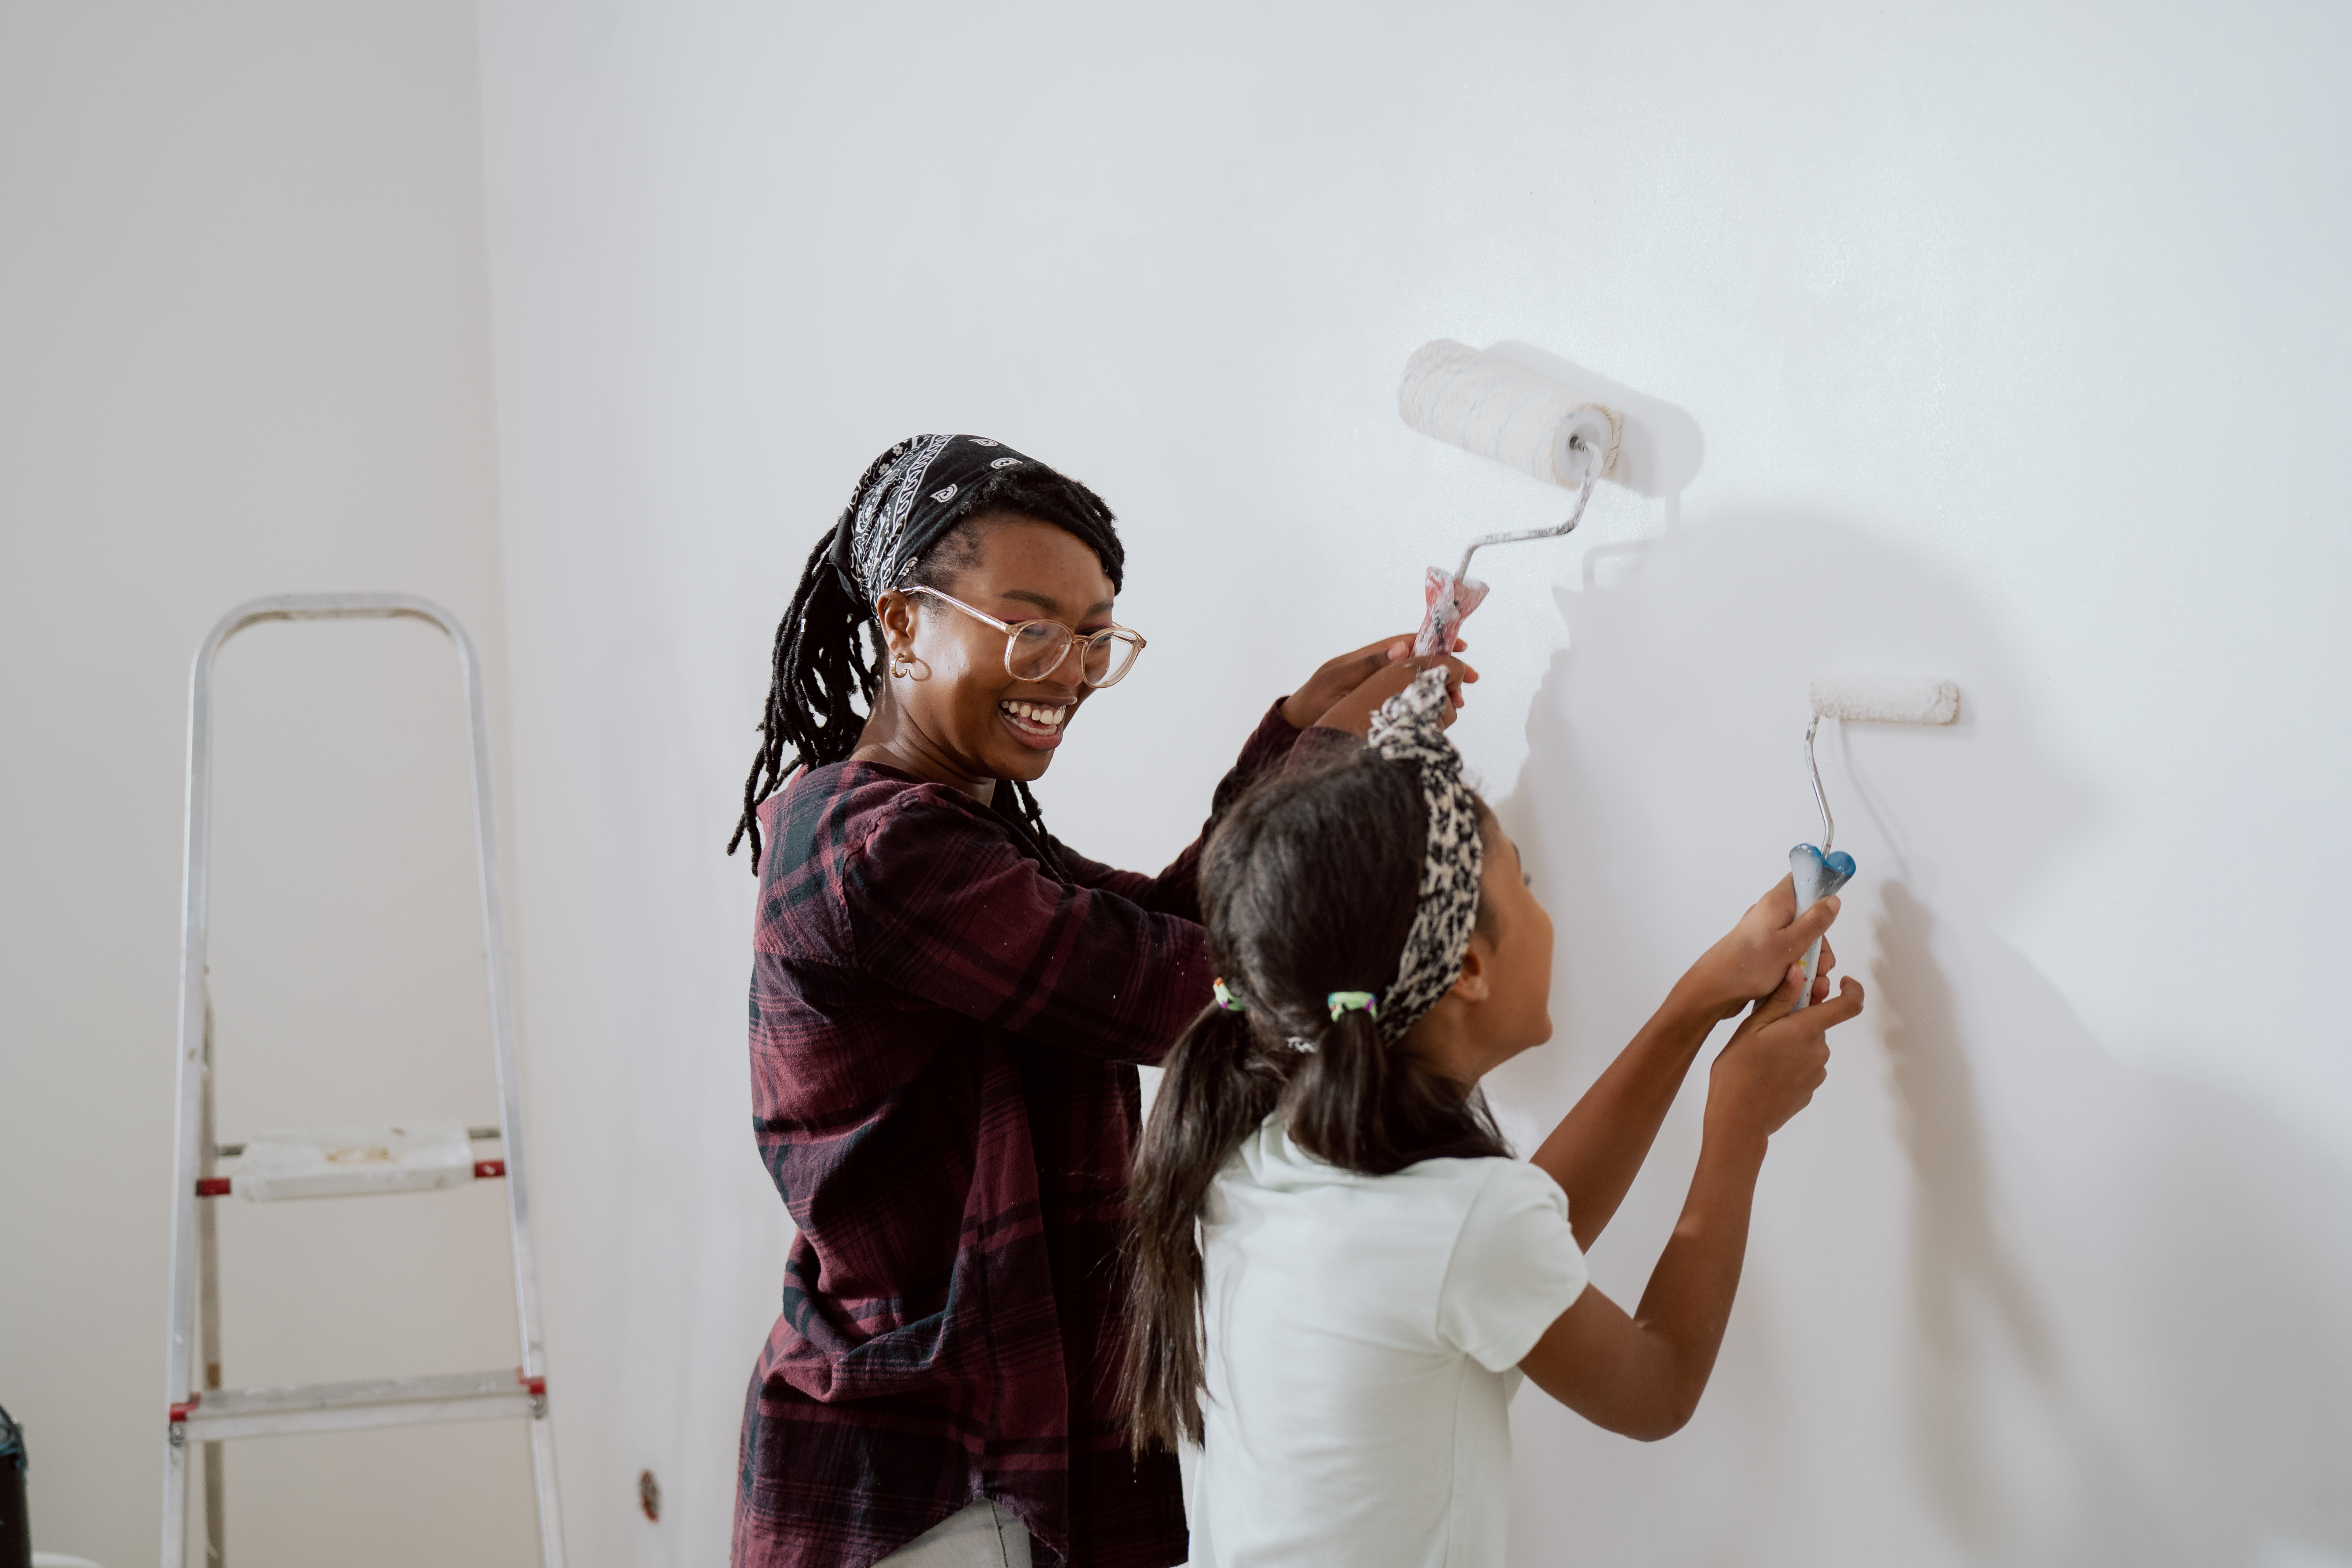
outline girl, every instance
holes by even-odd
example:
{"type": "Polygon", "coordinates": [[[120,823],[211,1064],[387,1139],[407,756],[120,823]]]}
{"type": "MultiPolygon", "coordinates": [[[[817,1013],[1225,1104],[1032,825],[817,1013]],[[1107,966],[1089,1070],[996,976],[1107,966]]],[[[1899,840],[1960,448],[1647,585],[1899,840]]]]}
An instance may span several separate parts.
{"type": "MultiPolygon", "coordinates": [[[[1064,1561],[1094,1568],[1162,1568],[1186,1554],[1178,1472],[1169,1453],[1135,1456],[1117,1396],[1126,1293],[1117,1267],[1139,1110],[1139,1074],[1210,999],[1212,976],[1195,894],[1197,844],[1155,878],[1088,861],[1048,834],[1031,791],[1093,694],[1122,678],[1145,640],[1111,619],[1125,558],[1109,510],[1087,488],[992,439],[929,435],[898,444],[867,468],[834,531],[817,545],[776,637],[772,684],[736,839],[748,838],[760,880],[750,1038],[756,1139],[795,1226],[782,1309],[746,1397],[733,1556],[737,1568],[840,1568],[1013,1563],[1064,1561]]],[[[1265,715],[1215,798],[1227,802],[1317,722],[1364,734],[1374,708],[1412,675],[1383,642],[1331,661],[1265,715]]]]}
{"type": "Polygon", "coordinates": [[[1795,1012],[1803,952],[1835,919],[1833,898],[1799,916],[1785,879],[1706,955],[1527,1164],[1510,1159],[1475,1086],[1486,1072],[1547,1038],[1552,926],[1443,734],[1443,678],[1431,674],[1385,706],[1351,755],[1269,777],[1229,810],[1203,853],[1200,883],[1220,1004],[1197,1018],[1172,1051],[1137,1165],[1138,1304],[1129,1366],[1139,1445],[1188,1438],[1203,1447],[1192,1514],[1193,1563],[1494,1568],[1502,1563],[1510,1469],[1507,1406],[1520,1375],[1601,1426],[1644,1440],[1669,1435],[1691,1417],[1718,1349],[1741,1265],[1752,1194],[1769,1135],[1808,1102],[1825,1073],[1824,1031],[1862,1008],[1854,981],[1829,998],[1826,952],[1813,1007],[1795,1012]],[[1583,1256],[1625,1193],[1711,1026],[1756,1002],[1711,1070],[1701,1155],[1683,1214],[1633,1316],[1587,1285],[1583,1256]]]}

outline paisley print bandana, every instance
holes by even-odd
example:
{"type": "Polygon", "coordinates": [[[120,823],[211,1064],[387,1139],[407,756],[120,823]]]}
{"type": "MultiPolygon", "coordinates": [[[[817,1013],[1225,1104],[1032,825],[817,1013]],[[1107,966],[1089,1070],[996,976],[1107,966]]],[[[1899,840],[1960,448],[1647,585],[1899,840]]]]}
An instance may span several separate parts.
{"type": "Polygon", "coordinates": [[[1462,779],[1462,761],[1440,722],[1449,700],[1445,669],[1426,669],[1373,715],[1369,735],[1370,749],[1387,760],[1413,763],[1418,770],[1427,821],[1425,853],[1413,918],[1401,955],[1397,978],[1381,997],[1377,1020],[1383,1037],[1395,1044],[1428,1012],[1458,977],[1475,920],[1481,889],[1484,846],[1475,798],[1462,779]]]}
{"type": "Polygon", "coordinates": [[[856,509],[837,526],[829,558],[859,604],[870,608],[881,593],[898,586],[908,568],[961,517],[958,499],[991,472],[1033,463],[1033,459],[993,440],[968,435],[923,435],[910,437],[892,448],[885,472],[860,496],[856,509]]]}

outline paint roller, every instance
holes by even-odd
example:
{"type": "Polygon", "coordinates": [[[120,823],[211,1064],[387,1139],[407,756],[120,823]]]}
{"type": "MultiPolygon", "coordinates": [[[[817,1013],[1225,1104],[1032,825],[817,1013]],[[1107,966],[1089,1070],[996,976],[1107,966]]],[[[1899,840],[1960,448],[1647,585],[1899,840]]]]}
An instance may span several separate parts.
{"type": "MultiPolygon", "coordinates": [[[[1832,849],[1834,826],[1813,753],[1816,732],[1823,717],[1852,722],[1950,725],[1958,718],[1959,690],[1955,683],[1942,679],[1850,673],[1815,679],[1809,689],[1811,711],[1804,743],[1806,768],[1822,827],[1820,846],[1801,843],[1789,852],[1799,914],[1850,882],[1858,868],[1850,855],[1832,849]]],[[[1804,983],[1795,1004],[1798,1010],[1809,1005],[1822,944],[1818,938],[1802,959],[1804,983]]]]}
{"type": "Polygon", "coordinates": [[[1427,343],[1410,357],[1401,382],[1398,405],[1404,422],[1418,431],[1578,493],[1568,521],[1549,528],[1485,535],[1471,542],[1452,574],[1432,565],[1425,576],[1425,618],[1415,638],[1416,655],[1451,650],[1461,621],[1480,605],[1489,589],[1467,576],[1471,557],[1482,547],[1565,535],[1578,527],[1597,481],[1617,475],[1625,420],[1620,411],[1581,396],[1570,386],[1500,355],[1443,339],[1427,343]]]}

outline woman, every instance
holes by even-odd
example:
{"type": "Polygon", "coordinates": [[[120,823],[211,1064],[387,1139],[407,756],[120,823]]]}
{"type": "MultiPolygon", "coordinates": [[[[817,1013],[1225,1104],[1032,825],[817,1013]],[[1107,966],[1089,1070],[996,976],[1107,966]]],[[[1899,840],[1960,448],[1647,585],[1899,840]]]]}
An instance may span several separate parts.
{"type": "MultiPolygon", "coordinates": [[[[747,1397],[733,1557],[739,1568],[1027,1563],[1031,1556],[1097,1568],[1162,1568],[1187,1554],[1177,1463],[1165,1452],[1136,1458],[1116,1394],[1125,1346],[1127,1189],[1139,1117],[1138,1063],[1155,1063],[1213,993],[1195,886],[1198,841],[1155,878],[1082,858],[1048,834],[1028,784],[1043,774],[1083,702],[1126,674],[1144,638],[1110,619],[1124,563],[1111,513],[1088,489],[995,442],[962,435],[902,441],[867,468],[832,535],[816,548],[776,638],[773,681],[736,841],[749,837],[760,877],[751,1032],[756,1138],[797,1227],[779,1317],[747,1397]]],[[[1332,660],[1265,714],[1216,794],[1213,814],[1317,724],[1364,733],[1373,710],[1412,675],[1393,638],[1332,660]]]]}

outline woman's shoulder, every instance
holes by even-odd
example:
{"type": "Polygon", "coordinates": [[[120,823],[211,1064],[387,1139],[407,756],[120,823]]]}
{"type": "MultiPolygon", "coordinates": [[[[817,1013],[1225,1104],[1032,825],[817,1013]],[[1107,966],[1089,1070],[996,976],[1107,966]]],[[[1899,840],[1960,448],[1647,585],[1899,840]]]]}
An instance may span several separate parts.
{"type": "Polygon", "coordinates": [[[951,866],[971,862],[989,837],[1005,837],[986,808],[961,793],[887,766],[853,760],[803,771],[761,806],[765,851],[760,868],[761,889],[754,950],[846,963],[857,945],[854,930],[858,907],[887,885],[905,879],[929,879],[951,866]]]}
{"type": "Polygon", "coordinates": [[[850,809],[871,809],[883,804],[908,799],[936,800],[942,803],[961,802],[984,811],[970,795],[949,785],[928,781],[890,764],[853,758],[797,772],[779,795],[808,803],[835,803],[850,809]]]}
{"type": "Polygon", "coordinates": [[[854,759],[799,772],[763,808],[771,816],[765,826],[782,869],[808,862],[821,847],[861,845],[887,828],[915,826],[940,834],[1003,832],[991,811],[968,795],[950,786],[920,779],[894,767],[854,759]]]}

